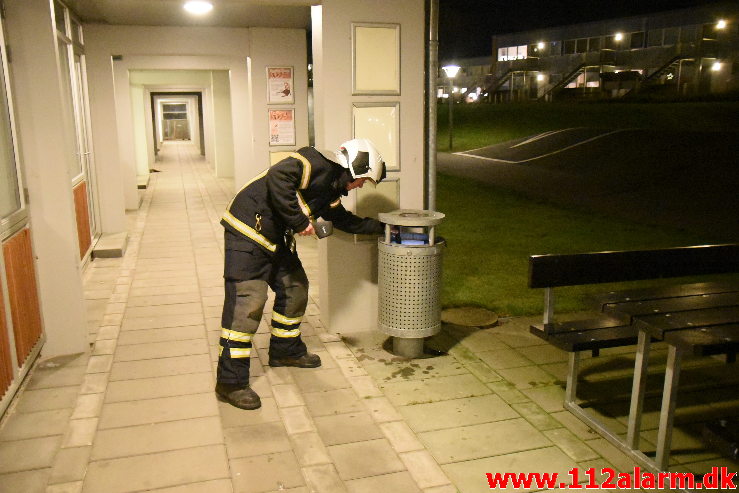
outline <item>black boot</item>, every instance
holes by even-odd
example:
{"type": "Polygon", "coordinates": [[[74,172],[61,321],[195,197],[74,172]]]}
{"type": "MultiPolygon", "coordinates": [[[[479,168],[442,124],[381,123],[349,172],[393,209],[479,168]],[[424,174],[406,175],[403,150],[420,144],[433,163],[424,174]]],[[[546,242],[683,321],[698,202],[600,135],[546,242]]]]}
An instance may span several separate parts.
{"type": "Polygon", "coordinates": [[[321,367],[321,359],[317,354],[307,353],[300,357],[269,357],[269,366],[274,367],[287,367],[312,368],[321,367]]]}
{"type": "Polygon", "coordinates": [[[248,385],[245,387],[239,385],[233,384],[217,383],[215,389],[218,399],[241,409],[250,410],[256,409],[261,407],[261,402],[259,397],[248,385]]]}

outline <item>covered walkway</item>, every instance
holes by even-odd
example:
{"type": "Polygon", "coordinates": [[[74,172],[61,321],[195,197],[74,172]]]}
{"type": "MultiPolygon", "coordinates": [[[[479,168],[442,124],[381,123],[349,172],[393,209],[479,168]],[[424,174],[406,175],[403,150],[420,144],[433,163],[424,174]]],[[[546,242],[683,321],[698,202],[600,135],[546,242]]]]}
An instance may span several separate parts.
{"type": "MultiPolygon", "coordinates": [[[[255,342],[259,359],[252,361],[252,385],[262,398],[262,409],[244,412],[217,401],[213,392],[220,325],[223,249],[220,216],[231,197],[232,184],[216,179],[190,142],[165,143],[140,209],[129,217],[130,244],[123,259],[95,259],[85,274],[90,350],[87,354],[43,361],[33,371],[0,428],[0,492],[127,492],[132,491],[201,492],[414,492],[441,493],[489,491],[485,472],[567,471],[575,467],[610,467],[627,472],[634,466],[622,454],[560,407],[567,356],[528,334],[528,320],[511,320],[494,329],[475,332],[452,326],[430,342],[441,355],[411,362],[399,360],[383,349],[384,336],[375,332],[338,334],[326,332],[318,317],[316,281],[302,330],[308,347],[322,357],[323,366],[316,370],[267,367],[269,304],[255,342]]],[[[707,465],[726,465],[717,455],[705,450],[676,456],[676,470],[699,471],[707,465]]],[[[299,249],[310,278],[317,278],[316,239],[300,239],[299,249]]],[[[676,447],[697,448],[688,435],[677,434],[676,447]]],[[[628,364],[608,367],[608,377],[628,372],[628,364]]],[[[709,401],[690,412],[721,410],[709,401]]],[[[616,426],[624,420],[616,415],[608,417],[616,426]]]]}

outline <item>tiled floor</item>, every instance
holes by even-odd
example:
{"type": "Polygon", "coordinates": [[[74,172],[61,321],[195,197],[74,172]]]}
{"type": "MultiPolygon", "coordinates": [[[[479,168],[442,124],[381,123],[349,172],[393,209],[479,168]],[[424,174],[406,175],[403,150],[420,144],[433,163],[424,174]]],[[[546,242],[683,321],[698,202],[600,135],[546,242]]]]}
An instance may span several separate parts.
{"type": "MultiPolygon", "coordinates": [[[[319,321],[314,288],[303,331],[306,344],[323,359],[323,367],[313,370],[264,367],[269,336],[265,319],[255,340],[258,356],[252,363],[252,384],[262,398],[263,408],[246,412],[216,401],[213,391],[222,298],[222,228],[217,222],[230,197],[230,184],[216,179],[188,144],[166,144],[139,211],[130,216],[131,242],[124,258],[95,260],[85,272],[91,349],[88,354],[43,361],[36,368],[0,427],[0,492],[124,492],[135,491],[186,492],[386,492],[467,493],[488,491],[485,472],[568,471],[574,467],[609,467],[628,472],[634,463],[562,408],[567,356],[527,333],[528,319],[508,320],[487,331],[448,326],[428,343],[437,356],[405,362],[386,352],[386,338],[377,332],[338,334],[328,332],[319,321]]],[[[686,393],[681,395],[675,439],[674,470],[704,472],[712,465],[738,466],[702,446],[698,422],[707,417],[739,415],[736,370],[717,359],[690,361],[685,372],[686,393]],[[717,382],[717,391],[690,392],[692,382],[717,382]]],[[[628,393],[632,347],[584,361],[582,392],[585,396],[628,393]]],[[[625,432],[625,400],[616,400],[591,408],[614,428],[625,432]]],[[[647,445],[655,442],[658,398],[648,400],[643,437],[647,445]]],[[[309,276],[315,277],[317,262],[315,239],[301,239],[299,248],[309,276]]],[[[664,351],[654,350],[654,362],[664,361],[664,351]]],[[[649,380],[659,390],[659,377],[649,380]]]]}

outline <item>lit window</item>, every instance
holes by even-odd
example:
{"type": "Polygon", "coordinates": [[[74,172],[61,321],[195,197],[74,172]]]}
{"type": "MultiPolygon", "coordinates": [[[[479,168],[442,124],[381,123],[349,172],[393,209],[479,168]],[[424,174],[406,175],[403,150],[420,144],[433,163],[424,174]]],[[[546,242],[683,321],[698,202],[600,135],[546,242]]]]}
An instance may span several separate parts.
{"type": "Polygon", "coordinates": [[[720,19],[716,24],[716,28],[719,29],[725,29],[727,25],[727,21],[723,19],[720,19]]]}

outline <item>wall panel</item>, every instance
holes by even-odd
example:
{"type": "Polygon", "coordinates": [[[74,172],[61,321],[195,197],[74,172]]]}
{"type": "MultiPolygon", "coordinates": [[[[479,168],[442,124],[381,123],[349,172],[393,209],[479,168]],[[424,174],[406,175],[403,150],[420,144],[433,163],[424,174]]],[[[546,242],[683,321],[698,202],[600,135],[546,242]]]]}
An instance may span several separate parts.
{"type": "Polygon", "coordinates": [[[3,252],[7,278],[11,316],[15,338],[18,365],[22,366],[30,352],[41,337],[42,325],[31,242],[30,231],[27,227],[8,239],[3,246],[3,252]]]}
{"type": "Polygon", "coordinates": [[[10,344],[8,334],[8,329],[6,321],[5,304],[2,291],[0,289],[0,398],[4,396],[12,380],[12,365],[10,349],[10,344]]]}
{"type": "Polygon", "coordinates": [[[91,235],[89,213],[88,202],[87,185],[84,180],[74,187],[73,191],[77,230],[80,258],[84,258],[91,245],[91,235]]]}

